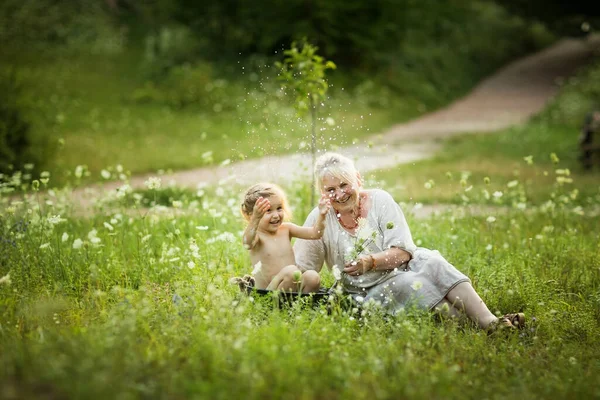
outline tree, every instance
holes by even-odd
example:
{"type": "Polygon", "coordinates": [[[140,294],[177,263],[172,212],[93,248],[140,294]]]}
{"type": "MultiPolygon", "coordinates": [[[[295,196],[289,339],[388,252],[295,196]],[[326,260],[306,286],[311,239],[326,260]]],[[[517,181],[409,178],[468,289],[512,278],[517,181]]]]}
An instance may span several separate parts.
{"type": "MultiPolygon", "coordinates": [[[[328,84],[325,78],[326,69],[335,69],[336,65],[331,61],[327,61],[316,53],[319,48],[302,39],[301,49],[297,42],[293,42],[290,49],[284,51],[284,62],[276,62],[276,67],[280,70],[279,77],[285,88],[295,94],[295,107],[300,117],[310,112],[311,122],[311,143],[312,167],[314,168],[316,153],[316,137],[317,107],[324,99],[328,88],[328,84]]],[[[311,204],[315,199],[315,182],[313,175],[311,194],[311,204]]]]}

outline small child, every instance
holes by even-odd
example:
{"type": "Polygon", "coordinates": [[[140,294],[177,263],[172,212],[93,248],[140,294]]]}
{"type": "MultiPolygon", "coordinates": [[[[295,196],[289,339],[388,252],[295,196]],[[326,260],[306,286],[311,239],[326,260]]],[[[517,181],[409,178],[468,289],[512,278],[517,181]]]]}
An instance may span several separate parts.
{"type": "Polygon", "coordinates": [[[290,215],[285,194],[279,186],[269,183],[261,183],[251,186],[246,192],[241,209],[242,214],[248,223],[243,236],[244,247],[250,251],[250,259],[255,268],[253,272],[256,288],[261,289],[288,291],[317,292],[320,287],[320,275],[315,271],[307,271],[302,273],[295,264],[295,258],[290,240],[294,237],[304,239],[320,239],[323,235],[325,224],[325,216],[331,206],[329,198],[325,195],[319,201],[320,213],[314,227],[304,227],[285,221],[289,219],[290,215]]]}

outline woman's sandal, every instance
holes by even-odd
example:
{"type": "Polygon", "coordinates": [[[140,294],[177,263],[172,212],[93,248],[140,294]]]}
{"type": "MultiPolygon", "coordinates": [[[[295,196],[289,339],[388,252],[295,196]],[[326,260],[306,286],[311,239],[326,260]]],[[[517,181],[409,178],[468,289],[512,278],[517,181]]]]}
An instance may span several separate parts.
{"type": "Polygon", "coordinates": [[[501,319],[501,320],[505,320],[509,322],[514,327],[518,329],[523,329],[525,325],[525,317],[524,313],[508,313],[510,314],[505,314],[501,319]]]}
{"type": "Polygon", "coordinates": [[[513,330],[520,329],[524,328],[525,324],[525,317],[524,313],[509,313],[501,317],[496,321],[490,324],[487,329],[488,334],[491,334],[495,332],[507,330],[513,330]]]}

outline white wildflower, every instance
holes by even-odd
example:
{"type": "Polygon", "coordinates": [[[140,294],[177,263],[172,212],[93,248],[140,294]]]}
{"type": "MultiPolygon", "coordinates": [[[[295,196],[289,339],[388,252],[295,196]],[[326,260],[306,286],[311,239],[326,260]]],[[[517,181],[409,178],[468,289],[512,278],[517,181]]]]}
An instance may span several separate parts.
{"type": "Polygon", "coordinates": [[[492,223],[496,221],[496,218],[494,216],[490,216],[485,220],[489,223],[492,223]]]}
{"type": "Polygon", "coordinates": [[[83,241],[79,238],[78,238],[74,240],[73,245],[72,244],[73,249],[78,249],[82,247],[83,243],[83,241]]]}
{"type": "Polygon", "coordinates": [[[79,165],[75,168],[75,173],[76,178],[81,178],[83,174],[84,169],[83,166],[79,165]]]}
{"type": "Polygon", "coordinates": [[[485,249],[488,251],[491,251],[493,247],[492,244],[488,244],[485,249]]]}
{"type": "Polygon", "coordinates": [[[93,230],[89,232],[87,236],[88,236],[89,241],[93,244],[99,244],[101,241],[101,239],[97,237],[97,231],[98,230],[94,229],[93,230]]]}
{"type": "Polygon", "coordinates": [[[517,180],[513,180],[507,183],[507,187],[512,188],[517,186],[519,182],[517,180]]]}
{"type": "Polygon", "coordinates": [[[341,276],[341,272],[338,266],[336,265],[335,264],[332,268],[332,272],[334,277],[336,280],[337,281],[341,280],[342,274],[341,276]]]}
{"type": "Polygon", "coordinates": [[[188,268],[191,269],[195,268],[196,264],[192,261],[189,261],[187,264],[188,268]]]}
{"type": "Polygon", "coordinates": [[[125,184],[120,187],[116,189],[116,197],[118,198],[122,198],[132,191],[132,189],[130,185],[129,184],[125,184]]]}
{"type": "Polygon", "coordinates": [[[7,285],[8,286],[12,283],[10,277],[10,273],[8,273],[8,274],[0,278],[0,285],[3,284],[7,285]]]}
{"type": "Polygon", "coordinates": [[[45,243],[41,245],[40,245],[39,249],[45,249],[50,247],[50,243],[45,243]]]}
{"type": "Polygon", "coordinates": [[[111,174],[108,170],[104,169],[102,169],[100,173],[102,177],[103,178],[107,180],[110,179],[111,175],[111,174]]]}
{"type": "Polygon", "coordinates": [[[60,217],[62,216],[58,215],[53,215],[55,216],[49,216],[47,219],[50,224],[55,225],[65,221],[67,220],[60,217]]]}
{"type": "Polygon", "coordinates": [[[422,282],[417,280],[418,281],[414,281],[411,285],[411,288],[416,291],[417,291],[422,288],[423,284],[422,282]]]}
{"type": "Polygon", "coordinates": [[[64,232],[61,238],[62,243],[63,242],[66,242],[68,240],[69,236],[70,235],[66,232],[64,232]]]}
{"type": "Polygon", "coordinates": [[[161,185],[161,179],[157,177],[150,177],[149,179],[145,181],[145,183],[146,187],[150,190],[156,190],[160,189],[161,185]]]}
{"type": "Polygon", "coordinates": [[[237,240],[235,236],[230,232],[223,232],[215,237],[211,238],[206,241],[207,244],[210,244],[221,241],[222,242],[226,242],[235,243],[237,240]]]}
{"type": "Polygon", "coordinates": [[[207,226],[196,226],[196,229],[201,231],[205,231],[209,229],[209,227],[207,226]]]}
{"type": "Polygon", "coordinates": [[[109,231],[113,231],[114,229],[114,228],[110,223],[106,222],[103,223],[103,224],[105,228],[109,230],[109,231]]]}
{"type": "Polygon", "coordinates": [[[495,198],[499,198],[498,199],[502,197],[503,195],[504,194],[500,191],[496,191],[493,193],[493,197],[495,198]]]}

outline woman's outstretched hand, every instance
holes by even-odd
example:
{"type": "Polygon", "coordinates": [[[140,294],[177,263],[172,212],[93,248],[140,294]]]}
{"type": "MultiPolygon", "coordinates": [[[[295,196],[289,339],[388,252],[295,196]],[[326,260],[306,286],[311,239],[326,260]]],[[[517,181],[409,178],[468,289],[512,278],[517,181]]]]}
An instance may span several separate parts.
{"type": "Polygon", "coordinates": [[[367,255],[360,255],[356,260],[352,261],[345,265],[343,271],[349,275],[354,276],[358,276],[363,274],[373,268],[373,260],[371,256],[367,255]]]}

